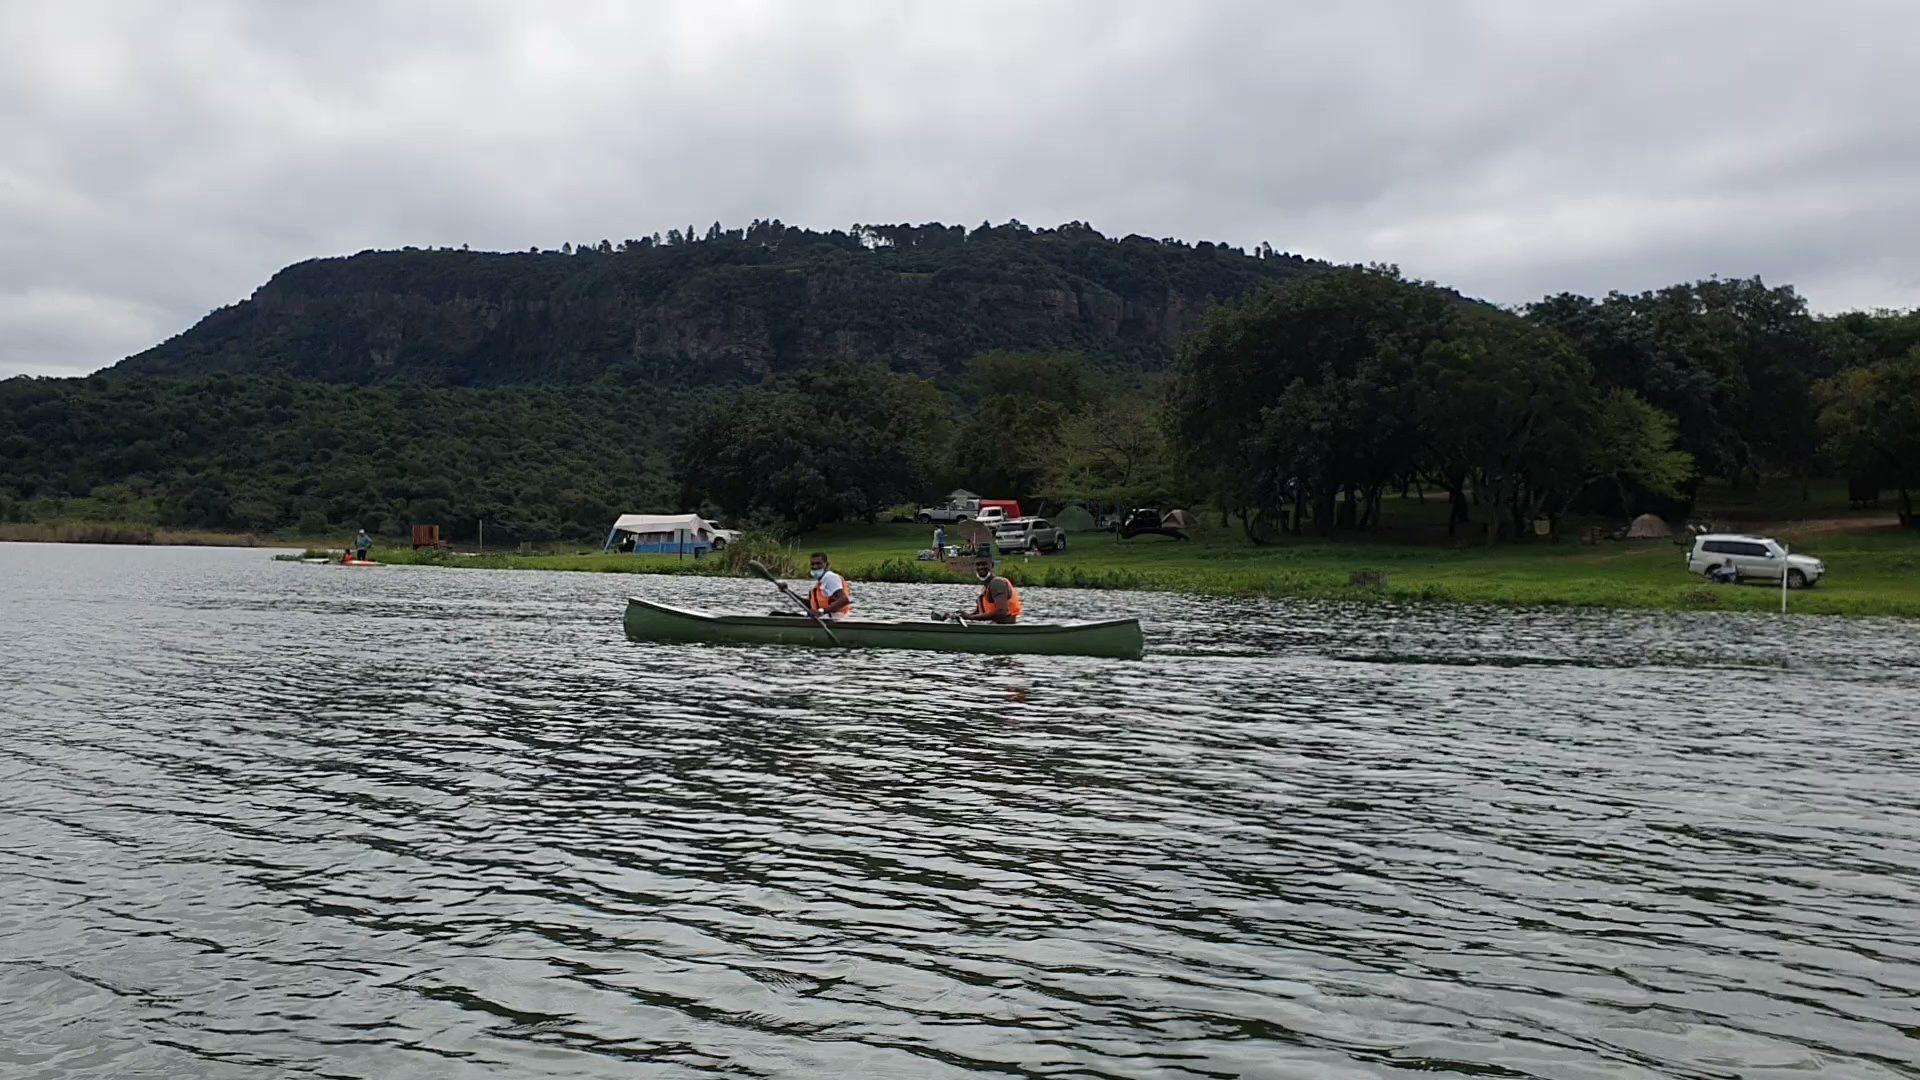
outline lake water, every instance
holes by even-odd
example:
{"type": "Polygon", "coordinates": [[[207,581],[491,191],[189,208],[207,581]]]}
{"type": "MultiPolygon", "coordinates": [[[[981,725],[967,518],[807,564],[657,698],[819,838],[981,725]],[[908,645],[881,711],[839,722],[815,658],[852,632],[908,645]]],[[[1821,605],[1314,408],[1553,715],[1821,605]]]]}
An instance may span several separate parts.
{"type": "MultiPolygon", "coordinates": [[[[696,579],[298,565],[256,551],[0,546],[0,1078],[267,1078],[774,1077],[1346,1077],[1449,1073],[1518,1077],[1895,1077],[1920,1070],[1920,623],[1690,614],[1532,613],[1244,602],[1030,590],[1029,613],[1076,617],[1135,610],[1149,623],[1145,662],[640,645],[620,636],[624,595],[764,611],[765,585],[696,579]]],[[[960,604],[964,589],[855,584],[864,613],[960,604]]]]}

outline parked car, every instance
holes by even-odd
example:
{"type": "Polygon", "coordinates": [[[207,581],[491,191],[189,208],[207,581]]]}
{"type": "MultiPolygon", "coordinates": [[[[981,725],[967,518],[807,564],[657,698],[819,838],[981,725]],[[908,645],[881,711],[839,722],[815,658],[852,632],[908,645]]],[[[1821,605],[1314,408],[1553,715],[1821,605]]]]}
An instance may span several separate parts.
{"type": "Polygon", "coordinates": [[[1688,553],[1686,562],[1688,571],[1712,578],[1726,576],[1729,571],[1735,580],[1780,581],[1783,573],[1790,588],[1811,587],[1827,573],[1824,562],[1814,557],[1796,554],[1789,555],[1783,545],[1770,538],[1744,534],[1707,533],[1696,536],[1688,553]]]}
{"type": "Polygon", "coordinates": [[[712,546],[715,551],[723,550],[732,543],[738,542],[742,534],[741,530],[723,528],[715,526],[712,531],[714,537],[712,546]]]}
{"type": "Polygon", "coordinates": [[[994,545],[1004,551],[1031,551],[1054,552],[1064,550],[1068,544],[1065,531],[1040,518],[1023,517],[1004,522],[995,528],[994,545]]]}
{"type": "Polygon", "coordinates": [[[967,520],[979,523],[997,529],[1003,524],[1011,520],[1016,520],[1009,517],[1005,509],[999,506],[985,506],[973,513],[967,520]]]}
{"type": "Polygon", "coordinates": [[[1157,508],[1134,508],[1112,527],[1122,539],[1129,539],[1139,535],[1161,535],[1184,541],[1188,538],[1181,524],[1171,524],[1157,508]]]}

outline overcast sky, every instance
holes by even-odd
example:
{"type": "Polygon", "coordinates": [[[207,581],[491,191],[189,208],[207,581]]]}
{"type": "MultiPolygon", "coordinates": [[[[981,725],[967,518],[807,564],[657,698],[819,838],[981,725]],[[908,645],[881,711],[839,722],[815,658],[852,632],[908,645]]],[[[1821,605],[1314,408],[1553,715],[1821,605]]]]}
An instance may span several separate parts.
{"type": "Polygon", "coordinates": [[[1088,221],[1104,231],[1258,244],[1337,261],[1383,261],[1504,304],[1559,291],[1635,291],[1713,274],[1796,284],[1818,310],[1920,304],[1920,19],[1913,1],[1494,0],[939,2],[319,3],[8,1],[0,5],[0,373],[84,374],[173,335],[300,258],[406,245],[514,250],[768,217],[825,229],[860,222],[1088,221]]]}

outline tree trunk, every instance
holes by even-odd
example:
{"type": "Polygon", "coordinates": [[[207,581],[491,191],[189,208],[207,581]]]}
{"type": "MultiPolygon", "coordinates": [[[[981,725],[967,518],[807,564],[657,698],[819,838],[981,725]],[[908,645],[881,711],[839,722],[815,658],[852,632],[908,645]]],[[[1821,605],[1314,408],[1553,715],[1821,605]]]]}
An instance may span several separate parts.
{"type": "Polygon", "coordinates": [[[1337,492],[1330,487],[1316,494],[1314,500],[1314,519],[1315,531],[1322,535],[1330,535],[1334,526],[1336,515],[1337,492]]]}
{"type": "Polygon", "coordinates": [[[1357,527],[1363,531],[1369,531],[1378,527],[1378,514],[1384,486],[1376,485],[1363,490],[1360,495],[1358,512],[1357,527]]]}
{"type": "Polygon", "coordinates": [[[1240,520],[1244,534],[1250,543],[1256,546],[1264,546],[1268,542],[1263,534],[1263,530],[1257,528],[1254,513],[1243,507],[1238,509],[1236,513],[1240,520]]]}
{"type": "Polygon", "coordinates": [[[1458,526],[1471,522],[1471,516],[1468,502],[1465,494],[1463,481],[1450,481],[1449,486],[1449,514],[1447,533],[1450,538],[1457,535],[1458,526]]]}
{"type": "Polygon", "coordinates": [[[1898,518],[1903,527],[1920,528],[1920,516],[1914,513],[1912,494],[1908,488],[1898,488],[1899,499],[1898,518]]]}

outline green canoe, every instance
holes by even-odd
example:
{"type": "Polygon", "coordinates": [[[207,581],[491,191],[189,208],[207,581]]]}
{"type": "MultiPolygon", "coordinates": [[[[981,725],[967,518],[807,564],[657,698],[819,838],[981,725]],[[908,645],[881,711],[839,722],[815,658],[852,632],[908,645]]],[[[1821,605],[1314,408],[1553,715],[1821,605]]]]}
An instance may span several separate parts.
{"type": "MultiPolygon", "coordinates": [[[[845,647],[886,648],[997,654],[1075,655],[1127,659],[1140,659],[1144,650],[1143,635],[1137,618],[1054,624],[1024,623],[1001,625],[921,621],[841,620],[830,622],[834,634],[845,647]]],[[[625,634],[634,641],[763,644],[833,647],[833,642],[804,614],[793,617],[764,615],[710,615],[630,597],[624,620],[625,634]]]]}

